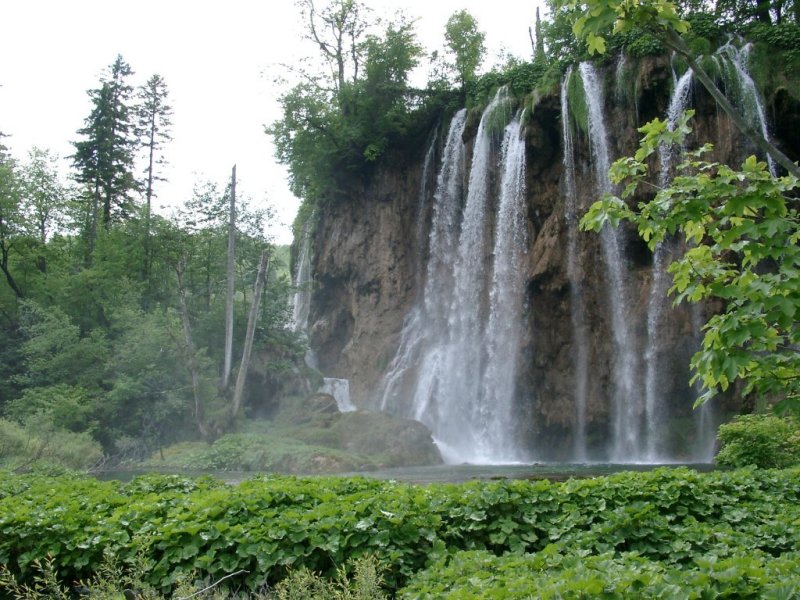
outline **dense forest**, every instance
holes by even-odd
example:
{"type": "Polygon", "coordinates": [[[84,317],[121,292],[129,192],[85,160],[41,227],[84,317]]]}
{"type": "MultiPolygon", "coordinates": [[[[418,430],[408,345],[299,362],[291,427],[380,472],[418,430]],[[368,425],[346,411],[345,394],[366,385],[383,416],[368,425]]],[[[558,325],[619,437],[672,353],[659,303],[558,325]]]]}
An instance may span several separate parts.
{"type": "Polygon", "coordinates": [[[288,325],[288,250],[271,245],[264,234],[269,213],[245,198],[237,198],[234,224],[230,221],[232,190],[199,181],[172,221],[153,212],[151,208],[162,181],[163,150],[170,140],[172,111],[166,82],[156,74],[135,88],[133,70],[118,56],[89,94],[92,110],[76,133],[69,184],[57,172],[57,160],[48,150],[32,148],[26,161],[13,161],[5,145],[0,151],[0,243],[3,277],[0,301],[2,348],[0,395],[4,452],[11,456],[17,451],[32,458],[59,457],[68,464],[88,466],[106,455],[141,457],[159,447],[187,437],[211,438],[234,426],[234,379],[221,382],[224,348],[229,244],[233,244],[233,351],[240,358],[261,254],[266,251],[271,259],[266,290],[258,306],[254,351],[270,358],[260,383],[278,386],[281,371],[288,368],[303,348],[288,325]]]}

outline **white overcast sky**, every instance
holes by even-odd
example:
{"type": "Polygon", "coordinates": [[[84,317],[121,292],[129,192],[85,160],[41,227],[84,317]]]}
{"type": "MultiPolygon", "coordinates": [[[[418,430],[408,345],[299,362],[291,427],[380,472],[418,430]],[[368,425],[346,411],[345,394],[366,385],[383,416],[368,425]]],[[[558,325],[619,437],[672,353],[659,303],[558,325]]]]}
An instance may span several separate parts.
{"type": "MultiPolygon", "coordinates": [[[[101,73],[120,53],[136,72],[131,82],[138,85],[157,72],[167,83],[173,108],[173,139],[166,152],[169,164],[164,174],[170,179],[157,190],[162,215],[190,197],[195,181],[213,180],[223,185],[234,162],[237,166],[240,191],[256,202],[275,206],[278,221],[270,231],[280,244],[290,241],[289,227],[300,202],[289,193],[284,168],[275,162],[270,138],[263,131],[263,126],[279,117],[277,99],[281,90],[271,82],[281,71],[278,66],[314,52],[302,39],[302,29],[293,0],[192,0],[9,0],[3,3],[0,41],[0,130],[10,136],[4,142],[21,159],[33,145],[51,149],[64,158],[73,152],[72,142],[91,108],[86,91],[97,86],[101,73]]],[[[382,18],[400,9],[416,19],[419,39],[428,50],[441,49],[445,22],[455,10],[465,9],[475,16],[487,37],[488,54],[485,68],[493,65],[502,49],[523,58],[531,55],[527,28],[534,20],[536,1],[504,0],[364,0],[382,18]]]]}

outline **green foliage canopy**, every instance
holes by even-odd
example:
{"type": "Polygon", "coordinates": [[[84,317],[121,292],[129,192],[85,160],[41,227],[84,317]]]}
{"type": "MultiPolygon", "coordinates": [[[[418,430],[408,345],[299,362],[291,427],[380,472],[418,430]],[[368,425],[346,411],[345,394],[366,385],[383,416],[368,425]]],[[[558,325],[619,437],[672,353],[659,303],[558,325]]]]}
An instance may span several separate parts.
{"type": "Polygon", "coordinates": [[[462,88],[470,81],[474,79],[476,72],[483,60],[486,51],[485,42],[485,34],[480,30],[476,19],[467,10],[460,10],[450,16],[445,27],[445,38],[448,49],[453,56],[458,80],[462,88]]]}

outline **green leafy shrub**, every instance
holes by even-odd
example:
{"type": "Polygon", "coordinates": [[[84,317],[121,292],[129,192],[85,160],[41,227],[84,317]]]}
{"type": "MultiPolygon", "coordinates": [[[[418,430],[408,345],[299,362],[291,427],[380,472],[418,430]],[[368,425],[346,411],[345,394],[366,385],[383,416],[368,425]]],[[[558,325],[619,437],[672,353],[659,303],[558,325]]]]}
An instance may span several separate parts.
{"type": "Polygon", "coordinates": [[[800,464],[800,423],[794,418],[763,414],[739,415],[731,422],[720,426],[718,436],[722,448],[715,459],[718,464],[733,467],[741,467],[751,465],[763,468],[781,468],[800,464]]]}
{"type": "Polygon", "coordinates": [[[387,597],[381,588],[382,580],[380,573],[381,567],[374,557],[366,556],[353,561],[353,574],[349,575],[347,569],[343,567],[338,570],[335,580],[331,581],[306,569],[292,571],[289,576],[277,585],[273,597],[277,600],[379,600],[387,597]]]}
{"type": "Polygon", "coordinates": [[[800,50],[800,25],[789,21],[786,21],[779,24],[765,24],[761,23],[753,24],[747,27],[746,34],[749,39],[766,43],[774,48],[778,48],[786,50],[800,50]]]}
{"type": "Polygon", "coordinates": [[[719,23],[716,16],[713,14],[700,12],[689,15],[686,18],[690,25],[689,33],[691,37],[697,37],[704,38],[712,42],[715,47],[722,40],[726,38],[726,31],[719,23]]]}
{"type": "MultiPolygon", "coordinates": [[[[506,481],[420,486],[359,478],[325,478],[259,477],[231,487],[210,479],[152,476],[126,484],[71,477],[15,476],[0,471],[0,561],[19,584],[30,584],[38,573],[35,561],[51,556],[59,582],[90,580],[109,555],[125,568],[133,568],[144,547],[144,582],[160,593],[169,593],[189,577],[215,582],[234,573],[224,585],[256,592],[304,569],[335,581],[340,566],[367,554],[384,566],[385,588],[391,595],[410,582],[436,579],[434,574],[416,575],[463,551],[482,551],[484,557],[514,555],[536,554],[577,580],[590,582],[601,571],[614,572],[621,582],[634,576],[633,571],[647,571],[647,585],[669,584],[671,597],[687,597],[681,576],[700,589],[738,590],[732,581],[728,587],[703,587],[702,574],[713,570],[753,579],[766,568],[766,556],[777,565],[796,563],[800,546],[800,469],[699,473],[682,468],[553,483],[546,481],[506,481]]],[[[755,589],[772,590],[772,574],[755,589]]],[[[556,585],[555,571],[541,575],[556,585]]]]}
{"type": "Polygon", "coordinates": [[[61,429],[54,428],[46,415],[32,415],[25,426],[0,418],[0,465],[7,468],[28,467],[45,464],[72,469],[83,470],[94,466],[103,459],[102,447],[86,432],[76,433],[61,429]]]}
{"type": "Polygon", "coordinates": [[[606,598],[610,599],[643,598],[753,598],[757,597],[792,598],[800,591],[800,573],[797,569],[798,554],[789,555],[776,559],[768,555],[743,553],[723,560],[698,557],[690,567],[679,569],[645,559],[635,553],[587,555],[580,550],[564,554],[554,544],[538,554],[508,554],[499,557],[484,551],[455,553],[418,574],[399,595],[399,599],[441,598],[478,599],[491,598],[516,599],[606,598]]]}

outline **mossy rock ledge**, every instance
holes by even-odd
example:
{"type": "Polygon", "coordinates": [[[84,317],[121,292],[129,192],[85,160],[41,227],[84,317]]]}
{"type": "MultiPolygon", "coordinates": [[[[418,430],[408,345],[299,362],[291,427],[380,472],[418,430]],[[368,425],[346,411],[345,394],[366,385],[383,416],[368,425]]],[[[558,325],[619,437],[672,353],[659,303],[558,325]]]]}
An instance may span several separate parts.
{"type": "Polygon", "coordinates": [[[340,450],[352,455],[367,457],[375,468],[442,464],[442,457],[432,438],[430,430],[420,422],[401,418],[382,413],[363,411],[340,413],[333,397],[326,394],[316,394],[304,399],[301,410],[293,410],[290,419],[295,426],[291,436],[309,444],[322,445],[340,450]]]}

